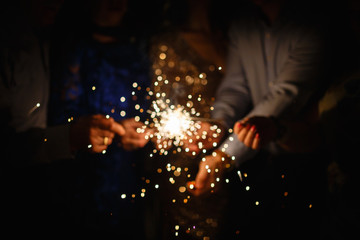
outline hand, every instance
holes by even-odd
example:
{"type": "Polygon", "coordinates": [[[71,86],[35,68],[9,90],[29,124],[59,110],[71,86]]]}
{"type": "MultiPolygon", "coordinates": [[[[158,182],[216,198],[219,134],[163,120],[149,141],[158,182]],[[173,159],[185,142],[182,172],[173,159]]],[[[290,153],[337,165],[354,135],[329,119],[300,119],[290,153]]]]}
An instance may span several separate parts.
{"type": "Polygon", "coordinates": [[[122,127],[123,126],[126,131],[124,135],[119,138],[119,142],[120,144],[125,150],[130,151],[138,149],[143,147],[148,143],[149,139],[148,135],[151,130],[147,129],[144,127],[144,123],[137,121],[133,118],[129,118],[131,119],[126,119],[122,121],[121,122],[122,127]]]}
{"type": "Polygon", "coordinates": [[[195,196],[200,196],[214,192],[218,191],[221,185],[221,180],[225,173],[227,168],[231,167],[231,160],[229,156],[223,152],[219,151],[220,150],[216,150],[210,155],[208,155],[201,160],[199,164],[199,169],[195,179],[195,181],[189,182],[187,184],[188,191],[195,196]]]}
{"type": "Polygon", "coordinates": [[[237,136],[239,140],[249,147],[253,149],[258,149],[262,146],[276,139],[279,130],[273,118],[269,117],[255,116],[253,117],[244,119],[235,123],[234,126],[234,132],[237,136]]]}
{"type": "Polygon", "coordinates": [[[217,123],[203,122],[198,122],[200,127],[199,127],[193,135],[189,136],[188,136],[183,140],[184,144],[183,143],[183,148],[188,149],[187,154],[192,156],[197,155],[204,149],[207,150],[214,149],[220,141],[223,138],[225,129],[224,128],[221,124],[217,123]]]}
{"type": "Polygon", "coordinates": [[[99,153],[106,149],[112,142],[115,135],[121,136],[125,134],[124,128],[119,124],[115,122],[113,118],[108,118],[103,115],[96,115],[81,117],[70,126],[70,146],[73,151],[80,150],[87,150],[94,153],[99,153]]]}
{"type": "Polygon", "coordinates": [[[155,133],[155,135],[151,138],[152,143],[153,143],[157,150],[161,150],[161,149],[165,150],[169,150],[172,146],[173,142],[173,140],[168,138],[162,137],[158,138],[155,133]]]}

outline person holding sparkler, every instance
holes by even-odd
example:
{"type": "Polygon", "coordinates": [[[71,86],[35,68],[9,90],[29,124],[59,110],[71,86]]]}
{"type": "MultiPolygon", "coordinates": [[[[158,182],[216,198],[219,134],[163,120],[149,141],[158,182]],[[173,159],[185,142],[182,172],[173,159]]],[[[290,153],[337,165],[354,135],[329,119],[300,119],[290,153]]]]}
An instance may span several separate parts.
{"type": "MultiPolygon", "coordinates": [[[[289,191],[295,196],[289,206],[282,211],[287,218],[275,218],[288,227],[289,231],[304,227],[304,220],[309,217],[314,221],[320,220],[322,208],[320,203],[324,198],[325,165],[320,156],[318,138],[310,137],[314,144],[309,144],[312,148],[307,149],[299,147],[290,151],[278,142],[286,136],[285,122],[298,121],[312,121],[314,105],[319,99],[334,76],[326,75],[328,47],[320,19],[321,13],[308,8],[307,3],[278,0],[245,1],[244,9],[229,30],[230,41],[226,67],[227,72],[217,92],[212,113],[212,118],[221,122],[222,130],[230,129],[213,152],[204,157],[204,161],[200,162],[198,172],[195,181],[191,183],[192,193],[196,196],[201,196],[215,190],[216,182],[227,170],[227,165],[240,169],[250,168],[255,174],[263,169],[265,173],[258,179],[263,181],[264,197],[261,221],[253,221],[275,234],[282,234],[282,229],[278,229],[277,223],[271,224],[272,213],[280,212],[281,203],[276,198],[281,185],[275,185],[277,173],[272,171],[289,168],[293,171],[288,177],[295,180],[289,191]],[[312,207],[309,202],[319,205],[309,213],[304,210],[312,207]],[[307,176],[306,181],[297,175],[301,170],[307,176]],[[293,212],[298,217],[292,217],[293,212]]],[[[192,138],[185,146],[196,153],[201,151],[199,144],[202,139],[192,138]]],[[[209,123],[203,122],[199,131],[207,131],[210,137],[209,123]]],[[[261,206],[257,200],[255,206],[261,206]]],[[[250,213],[248,220],[252,221],[250,213]]]]}
{"type": "MultiPolygon", "coordinates": [[[[149,74],[149,62],[147,54],[147,31],[141,31],[138,25],[139,18],[135,1],[119,0],[115,1],[107,0],[94,0],[89,2],[83,1],[89,15],[85,15],[85,26],[80,26],[86,31],[79,31],[73,41],[64,47],[64,62],[58,65],[60,70],[53,83],[52,110],[51,121],[56,124],[70,120],[79,125],[82,117],[94,114],[102,114],[118,123],[125,129],[125,133],[112,139],[103,139],[108,148],[99,153],[90,153],[86,151],[78,151],[76,157],[79,169],[79,175],[75,179],[74,184],[73,209],[75,217],[71,220],[75,226],[79,226],[91,235],[95,235],[131,239],[140,239],[144,237],[143,204],[143,177],[145,154],[143,149],[149,141],[146,137],[148,128],[143,128],[149,102],[148,93],[151,81],[149,74]]],[[[89,144],[89,149],[95,147],[89,144]]]]}
{"type": "MultiPolygon", "coordinates": [[[[199,1],[167,1],[164,7],[166,16],[164,26],[152,40],[151,52],[153,76],[152,99],[150,118],[148,124],[154,128],[153,140],[155,147],[149,155],[155,160],[153,182],[159,183],[159,199],[160,214],[153,214],[152,216],[160,216],[152,222],[162,222],[160,229],[160,238],[166,240],[179,238],[190,239],[226,239],[225,220],[228,209],[228,194],[230,190],[225,188],[214,194],[203,197],[192,197],[187,182],[195,178],[198,164],[205,153],[197,154],[185,146],[189,134],[196,133],[200,127],[199,121],[206,119],[210,121],[211,111],[215,93],[226,70],[224,65],[227,45],[226,31],[228,21],[231,15],[229,9],[231,5],[229,1],[224,2],[203,0],[199,1]]],[[[222,134],[215,121],[210,128],[214,132],[212,136],[214,144],[222,134]]],[[[200,134],[196,137],[204,137],[207,132],[200,134]]],[[[210,142],[204,141],[204,145],[210,142]]]]}

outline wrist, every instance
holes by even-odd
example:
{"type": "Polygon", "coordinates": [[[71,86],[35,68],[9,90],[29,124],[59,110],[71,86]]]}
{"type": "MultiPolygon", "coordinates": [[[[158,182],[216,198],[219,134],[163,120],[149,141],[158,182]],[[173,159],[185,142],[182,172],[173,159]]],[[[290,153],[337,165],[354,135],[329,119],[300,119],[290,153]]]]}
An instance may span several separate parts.
{"type": "Polygon", "coordinates": [[[232,163],[230,155],[229,155],[223,151],[220,150],[220,149],[216,149],[213,151],[213,155],[217,156],[219,160],[222,164],[224,168],[229,169],[231,169],[232,168],[234,164],[232,163]]]}

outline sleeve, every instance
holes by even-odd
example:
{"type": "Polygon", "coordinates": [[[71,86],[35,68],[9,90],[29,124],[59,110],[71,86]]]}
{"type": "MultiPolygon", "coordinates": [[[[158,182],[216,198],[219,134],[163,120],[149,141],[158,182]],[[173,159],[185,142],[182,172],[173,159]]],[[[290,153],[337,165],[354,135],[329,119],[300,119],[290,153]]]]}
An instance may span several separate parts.
{"type": "Polygon", "coordinates": [[[264,116],[271,116],[283,118],[292,118],[298,115],[310,100],[312,96],[316,96],[318,90],[320,91],[324,78],[322,74],[325,61],[324,56],[324,43],[321,34],[316,33],[314,28],[304,31],[299,31],[299,35],[295,45],[289,53],[287,60],[284,65],[276,80],[273,84],[269,91],[261,101],[257,103],[248,115],[249,116],[253,116],[257,115],[264,116]]]}
{"type": "MultiPolygon", "coordinates": [[[[250,110],[252,105],[249,87],[245,75],[238,47],[240,41],[239,38],[240,34],[235,24],[230,28],[229,35],[230,42],[229,43],[227,58],[227,70],[225,76],[220,85],[216,93],[213,112],[212,110],[212,118],[218,120],[224,124],[225,128],[230,129],[237,120],[245,116],[250,110]]],[[[218,148],[230,156],[235,162],[235,167],[239,167],[244,162],[253,157],[257,152],[247,147],[241,142],[237,138],[235,134],[230,134],[222,143],[218,148]]]]}
{"type": "Polygon", "coordinates": [[[84,90],[83,86],[81,82],[80,65],[81,59],[83,53],[82,49],[73,47],[75,48],[70,50],[73,54],[68,54],[65,58],[64,62],[60,63],[57,71],[57,76],[54,76],[51,83],[51,90],[49,108],[49,124],[51,125],[64,124],[77,117],[86,114],[85,109],[79,107],[85,103],[84,94],[84,90]]]}
{"type": "MultiPolygon", "coordinates": [[[[6,141],[1,144],[1,165],[12,167],[23,167],[42,164],[50,164],[58,160],[72,159],[73,156],[70,150],[69,133],[69,124],[61,125],[57,125],[53,127],[48,126],[43,128],[36,127],[32,127],[24,131],[18,131],[11,125],[14,117],[11,110],[15,104],[23,104],[19,101],[13,101],[16,96],[16,88],[24,87],[22,81],[17,81],[16,76],[17,76],[16,67],[17,61],[14,60],[14,54],[9,54],[9,49],[1,46],[0,51],[0,108],[1,114],[0,125],[0,135],[6,137],[6,141]]],[[[34,96],[30,92],[27,96],[23,96],[23,99],[30,99],[34,96]]],[[[21,71],[27,71],[26,67],[21,71]]]]}
{"type": "Polygon", "coordinates": [[[230,134],[222,143],[219,148],[221,150],[228,155],[232,157],[232,160],[236,163],[234,164],[235,168],[239,168],[242,164],[255,156],[258,152],[258,150],[254,150],[248,147],[238,140],[237,136],[234,134],[230,134]]]}
{"type": "MultiPolygon", "coordinates": [[[[249,106],[250,99],[248,90],[244,76],[240,70],[234,70],[232,64],[237,61],[239,67],[240,63],[235,56],[234,51],[230,53],[229,73],[222,86],[219,90],[219,101],[215,106],[218,110],[214,109],[214,117],[222,117],[227,123],[227,127],[232,127],[229,123],[233,123],[237,120],[245,116],[249,117],[257,115],[260,116],[273,116],[283,118],[293,118],[297,116],[314,95],[321,85],[321,75],[323,68],[323,55],[322,40],[321,36],[311,31],[304,32],[299,37],[295,45],[290,52],[286,62],[276,81],[261,101],[257,103],[249,113],[246,113],[245,103],[249,106]]],[[[250,148],[239,142],[235,135],[231,135],[219,146],[228,154],[235,157],[236,165],[237,166],[251,158],[257,153],[250,148]]]]}
{"type": "Polygon", "coordinates": [[[215,97],[214,108],[212,112],[212,118],[222,121],[227,128],[232,128],[235,121],[241,118],[250,110],[251,104],[251,100],[250,91],[247,82],[239,53],[238,45],[239,43],[239,32],[234,25],[230,30],[230,40],[226,63],[227,68],[225,76],[220,85],[215,97]]]}
{"type": "Polygon", "coordinates": [[[0,125],[0,134],[7,138],[1,145],[2,166],[17,167],[22,167],[41,164],[49,164],[58,160],[65,159],[71,159],[73,156],[70,151],[69,136],[69,125],[58,125],[58,126],[42,128],[32,127],[24,131],[17,131],[12,125],[13,115],[11,109],[14,104],[19,104],[19,101],[12,100],[17,97],[14,90],[16,85],[21,83],[21,81],[15,82],[14,75],[15,63],[8,53],[7,49],[1,49],[0,66],[0,108],[1,114],[0,125]]]}

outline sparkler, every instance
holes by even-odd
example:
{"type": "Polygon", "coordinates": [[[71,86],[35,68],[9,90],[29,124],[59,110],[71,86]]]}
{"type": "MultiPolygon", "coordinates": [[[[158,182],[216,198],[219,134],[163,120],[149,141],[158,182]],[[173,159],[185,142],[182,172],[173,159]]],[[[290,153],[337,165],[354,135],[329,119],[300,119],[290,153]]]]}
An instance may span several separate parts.
{"type": "MultiPolygon", "coordinates": [[[[184,144],[184,140],[190,143],[196,139],[199,149],[202,149],[203,153],[206,153],[206,149],[203,149],[204,146],[203,142],[198,140],[207,141],[208,137],[207,135],[211,132],[210,138],[215,139],[219,136],[221,129],[216,124],[215,120],[205,118],[201,118],[199,113],[192,107],[189,112],[184,106],[169,104],[170,100],[157,99],[152,102],[153,110],[148,110],[152,122],[146,120],[143,132],[147,126],[156,130],[147,137],[151,138],[155,138],[157,145],[161,153],[167,154],[166,149],[170,144],[179,147],[177,151],[180,152],[181,148],[184,144]],[[214,123],[210,128],[210,132],[206,131],[201,131],[201,122],[212,122],[214,123]]],[[[185,152],[189,150],[185,148],[185,152]]],[[[216,147],[216,141],[214,143],[216,147]]]]}
{"type": "Polygon", "coordinates": [[[169,139],[173,140],[173,144],[177,146],[181,146],[183,144],[183,140],[189,136],[193,136],[195,131],[200,128],[200,124],[192,118],[193,113],[186,111],[183,106],[168,105],[162,100],[159,99],[153,102],[154,111],[150,111],[150,115],[153,121],[153,127],[157,128],[156,129],[155,136],[160,142],[163,139],[169,139]]]}

